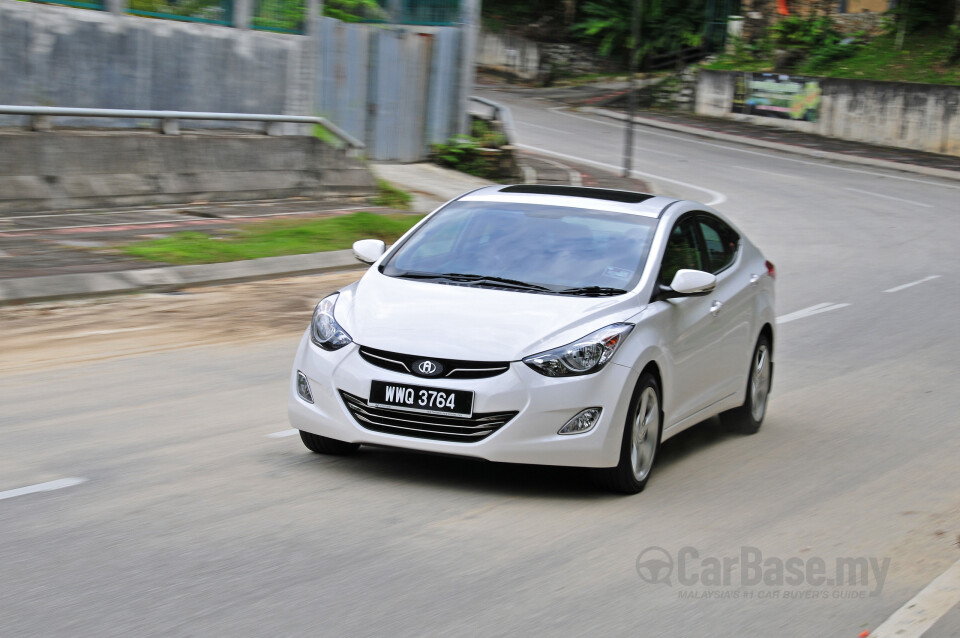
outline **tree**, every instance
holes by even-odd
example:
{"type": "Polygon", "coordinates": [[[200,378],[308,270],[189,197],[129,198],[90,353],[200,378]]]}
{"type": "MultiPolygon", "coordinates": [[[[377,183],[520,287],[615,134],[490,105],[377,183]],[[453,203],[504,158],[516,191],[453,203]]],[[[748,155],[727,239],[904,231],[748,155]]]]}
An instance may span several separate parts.
{"type": "MultiPolygon", "coordinates": [[[[637,50],[640,59],[649,54],[669,52],[701,42],[706,19],[706,0],[644,0],[641,6],[641,30],[637,50]]],[[[631,29],[634,0],[591,0],[582,4],[581,11],[584,17],[571,29],[574,34],[595,44],[600,55],[605,57],[620,56],[627,57],[631,47],[631,29]]]]}

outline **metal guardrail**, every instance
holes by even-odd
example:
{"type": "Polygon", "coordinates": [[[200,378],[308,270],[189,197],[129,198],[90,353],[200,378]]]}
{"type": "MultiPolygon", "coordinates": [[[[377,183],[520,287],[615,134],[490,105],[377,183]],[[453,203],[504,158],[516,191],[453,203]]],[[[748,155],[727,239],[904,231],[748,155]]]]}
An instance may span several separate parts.
{"type": "Polygon", "coordinates": [[[359,150],[366,147],[362,142],[323,117],[268,114],[199,112],[179,111],[108,109],[0,105],[0,114],[29,116],[31,120],[31,129],[39,131],[50,130],[51,126],[50,118],[57,117],[124,118],[129,119],[155,119],[160,121],[162,133],[170,135],[179,135],[179,120],[206,120],[219,121],[262,122],[267,124],[266,133],[270,135],[280,134],[274,125],[281,123],[316,124],[321,125],[350,148],[359,150]]]}
{"type": "Polygon", "coordinates": [[[470,96],[469,100],[486,106],[492,109],[492,115],[493,119],[498,120],[502,123],[503,131],[509,145],[513,145],[516,140],[516,135],[514,123],[511,112],[509,108],[491,100],[477,96],[470,96]]]}

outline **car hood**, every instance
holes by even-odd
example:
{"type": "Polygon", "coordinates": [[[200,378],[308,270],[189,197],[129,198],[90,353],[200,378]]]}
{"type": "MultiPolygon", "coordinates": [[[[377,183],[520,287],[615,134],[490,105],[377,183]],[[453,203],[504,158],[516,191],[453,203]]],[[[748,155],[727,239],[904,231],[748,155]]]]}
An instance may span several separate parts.
{"type": "Polygon", "coordinates": [[[642,309],[635,294],[604,297],[561,296],[428,282],[389,277],[372,268],[359,282],[342,290],[335,309],[336,319],[358,344],[388,351],[429,357],[483,361],[515,361],[529,355],[574,341],[604,326],[628,319],[642,309]]]}

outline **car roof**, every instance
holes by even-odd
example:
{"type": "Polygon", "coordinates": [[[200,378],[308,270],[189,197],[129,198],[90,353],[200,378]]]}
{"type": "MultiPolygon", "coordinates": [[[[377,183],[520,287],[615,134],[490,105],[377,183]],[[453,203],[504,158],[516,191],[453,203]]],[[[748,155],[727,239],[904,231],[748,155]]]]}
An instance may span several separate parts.
{"type": "Polygon", "coordinates": [[[459,201],[477,201],[523,203],[591,209],[632,214],[655,218],[659,218],[668,206],[680,200],[672,198],[634,191],[588,187],[522,184],[518,185],[496,185],[477,189],[460,197],[459,201]]]}

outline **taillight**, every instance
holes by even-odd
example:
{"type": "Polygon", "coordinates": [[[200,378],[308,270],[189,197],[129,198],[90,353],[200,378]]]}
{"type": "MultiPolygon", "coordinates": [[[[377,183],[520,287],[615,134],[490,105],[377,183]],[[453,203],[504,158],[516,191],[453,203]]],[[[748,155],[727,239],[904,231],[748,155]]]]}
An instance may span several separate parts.
{"type": "Polygon", "coordinates": [[[772,278],[776,279],[776,270],[774,264],[768,260],[765,263],[767,270],[767,274],[772,278]]]}

